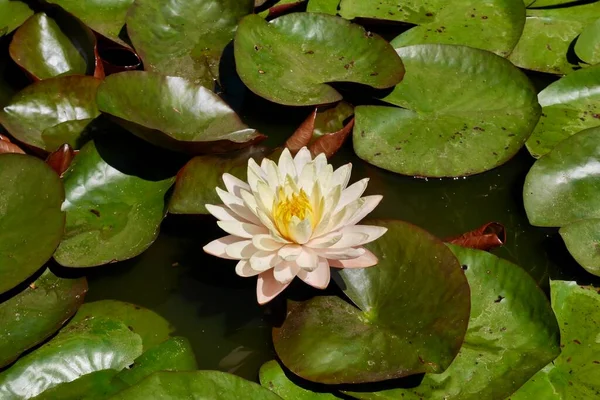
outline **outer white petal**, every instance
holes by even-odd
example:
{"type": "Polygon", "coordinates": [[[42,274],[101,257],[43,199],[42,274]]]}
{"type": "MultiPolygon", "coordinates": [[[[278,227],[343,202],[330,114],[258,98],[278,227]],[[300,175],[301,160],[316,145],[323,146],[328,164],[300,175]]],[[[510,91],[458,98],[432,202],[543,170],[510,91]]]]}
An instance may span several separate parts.
{"type": "Polygon", "coordinates": [[[301,253],[295,261],[300,268],[307,271],[314,271],[318,266],[319,258],[315,252],[307,248],[303,248],[301,253]]]}
{"type": "Polygon", "coordinates": [[[284,290],[289,284],[283,284],[278,281],[274,278],[274,273],[272,269],[259,274],[257,284],[257,299],[259,304],[263,305],[269,302],[284,290]]]}
{"type": "Polygon", "coordinates": [[[310,241],[305,244],[305,246],[313,248],[328,248],[334,245],[342,239],[342,233],[338,231],[334,232],[331,232],[316,238],[311,239],[310,241]]]}
{"type": "Polygon", "coordinates": [[[232,175],[228,173],[224,173],[222,177],[224,183],[229,193],[233,194],[237,197],[241,197],[240,192],[243,188],[243,190],[250,190],[250,186],[245,182],[232,175]]]}
{"type": "Polygon", "coordinates": [[[285,148],[282,153],[279,159],[278,166],[281,175],[284,180],[288,174],[292,179],[296,179],[297,177],[296,167],[295,166],[294,161],[288,148],[285,148]]]}
{"type": "Polygon", "coordinates": [[[332,182],[342,187],[343,190],[347,187],[351,174],[352,166],[351,162],[347,164],[342,166],[333,172],[332,182]]]}
{"type": "Polygon", "coordinates": [[[248,259],[259,250],[253,245],[251,240],[244,240],[234,243],[230,244],[225,250],[226,254],[233,259],[238,259],[236,260],[244,259],[248,259]]]}
{"type": "Polygon", "coordinates": [[[260,272],[262,272],[272,268],[283,260],[277,255],[277,252],[259,251],[254,253],[250,259],[250,264],[252,268],[260,272]]]}
{"type": "Polygon", "coordinates": [[[362,255],[356,258],[345,260],[334,260],[330,259],[329,263],[331,267],[342,268],[364,268],[373,266],[377,264],[378,260],[376,256],[368,250],[365,249],[365,253],[362,255]]]}
{"type": "Polygon", "coordinates": [[[344,235],[351,234],[361,234],[366,236],[366,238],[358,243],[351,246],[354,247],[369,243],[376,240],[382,236],[386,233],[388,229],[380,226],[360,225],[345,226],[341,231],[344,235]]]}
{"type": "Polygon", "coordinates": [[[259,181],[263,181],[265,177],[263,171],[252,157],[248,162],[248,166],[247,173],[248,183],[252,191],[256,191],[256,186],[259,181]]]}
{"type": "Polygon", "coordinates": [[[365,178],[356,182],[349,187],[342,191],[340,199],[336,207],[336,212],[340,210],[347,205],[352,202],[361,197],[367,187],[370,178],[365,178]]]}
{"type": "Polygon", "coordinates": [[[383,196],[379,195],[369,196],[363,197],[364,203],[360,208],[344,225],[348,226],[349,225],[355,225],[367,216],[382,200],[383,196]]]}
{"type": "Polygon", "coordinates": [[[339,249],[359,246],[365,242],[368,238],[367,234],[359,232],[347,232],[343,234],[342,239],[329,248],[335,249],[339,249]]]}
{"type": "Polygon", "coordinates": [[[286,244],[278,240],[270,234],[261,234],[259,235],[255,235],[252,239],[254,246],[258,249],[264,251],[276,251],[283,247],[286,244]]]}
{"type": "Polygon", "coordinates": [[[283,260],[288,261],[295,261],[301,253],[302,251],[302,246],[295,244],[288,244],[280,249],[278,253],[278,254],[283,260]]]}
{"type": "Polygon", "coordinates": [[[363,255],[367,250],[363,248],[355,248],[335,249],[330,249],[313,249],[320,257],[326,258],[330,260],[345,260],[359,257],[363,255]]]}
{"type": "Polygon", "coordinates": [[[253,224],[240,222],[236,221],[217,221],[217,225],[226,232],[232,235],[238,236],[238,237],[251,239],[254,235],[261,234],[265,234],[269,232],[267,228],[263,226],[258,226],[253,224]]]}
{"type": "Polygon", "coordinates": [[[250,222],[257,223],[256,218],[251,210],[247,208],[242,199],[230,194],[229,192],[225,191],[218,187],[216,189],[217,193],[225,205],[235,213],[245,220],[250,222]]]}
{"type": "Polygon", "coordinates": [[[203,247],[203,250],[207,253],[214,256],[226,259],[236,259],[227,255],[226,248],[230,245],[244,240],[233,235],[229,235],[224,237],[214,240],[203,247]]]}
{"type": "Polygon", "coordinates": [[[320,153],[314,158],[313,162],[315,166],[315,171],[317,175],[318,176],[326,167],[328,165],[326,156],[322,153],[320,153]]]}
{"type": "Polygon", "coordinates": [[[243,277],[250,277],[255,276],[259,274],[259,272],[252,269],[250,266],[249,262],[246,260],[240,260],[236,266],[235,270],[237,275],[243,277]]]}
{"type": "Polygon", "coordinates": [[[309,217],[301,221],[294,215],[288,225],[288,229],[291,237],[295,243],[302,244],[308,242],[311,237],[312,233],[312,225],[309,217]]]}
{"type": "Polygon", "coordinates": [[[294,158],[294,162],[298,175],[300,175],[306,164],[309,163],[312,159],[310,152],[306,147],[302,147],[304,148],[300,149],[294,158]]]}
{"type": "Polygon", "coordinates": [[[274,278],[278,281],[283,284],[288,284],[295,278],[298,273],[300,269],[295,262],[282,262],[274,267],[274,278]]]}
{"type": "Polygon", "coordinates": [[[219,220],[228,221],[234,221],[247,222],[247,221],[235,213],[227,207],[223,205],[218,205],[204,204],[209,213],[219,220]]]}
{"type": "Polygon", "coordinates": [[[329,264],[327,260],[323,258],[319,258],[318,265],[314,271],[310,272],[300,269],[297,276],[301,279],[306,283],[318,289],[325,289],[328,285],[330,281],[330,271],[329,264]]]}

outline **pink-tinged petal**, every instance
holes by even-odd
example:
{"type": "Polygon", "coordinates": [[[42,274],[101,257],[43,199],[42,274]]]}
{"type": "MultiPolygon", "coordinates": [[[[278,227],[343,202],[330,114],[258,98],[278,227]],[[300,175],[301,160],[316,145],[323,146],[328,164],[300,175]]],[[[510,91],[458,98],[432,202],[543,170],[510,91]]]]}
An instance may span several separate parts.
{"type": "Polygon", "coordinates": [[[318,266],[319,258],[315,252],[307,248],[303,248],[302,251],[296,260],[296,264],[302,269],[308,271],[314,271],[318,266]]]}
{"type": "Polygon", "coordinates": [[[333,173],[332,181],[341,186],[342,189],[345,189],[347,187],[351,174],[352,166],[351,162],[347,164],[342,166],[335,170],[333,173]]]}
{"type": "Polygon", "coordinates": [[[340,199],[337,205],[335,210],[336,212],[340,210],[344,207],[362,196],[368,185],[369,178],[365,178],[358,181],[342,191],[340,199]]]}
{"type": "Polygon", "coordinates": [[[225,251],[227,255],[233,259],[238,259],[236,260],[244,259],[248,259],[259,250],[252,244],[252,240],[243,240],[238,242],[231,244],[227,246],[225,251]]]}
{"type": "Polygon", "coordinates": [[[228,246],[238,242],[243,241],[241,238],[231,235],[214,240],[202,248],[206,253],[220,258],[229,259],[237,259],[231,257],[227,255],[226,250],[228,246]]]}
{"type": "Polygon", "coordinates": [[[340,249],[354,247],[358,246],[364,243],[368,239],[368,235],[363,233],[357,232],[344,232],[342,236],[341,240],[329,247],[335,249],[340,249]]]}
{"type": "Polygon", "coordinates": [[[343,236],[341,232],[337,231],[338,232],[331,232],[316,238],[311,239],[310,241],[304,245],[311,248],[328,248],[332,246],[341,240],[343,236]]]}
{"type": "Polygon", "coordinates": [[[259,304],[263,305],[269,302],[283,291],[290,284],[283,284],[278,281],[274,278],[274,271],[271,269],[260,274],[259,273],[257,284],[257,299],[259,304]]]}
{"type": "Polygon", "coordinates": [[[323,258],[319,258],[318,265],[314,271],[310,272],[300,269],[297,275],[302,280],[306,283],[318,289],[324,289],[328,286],[330,279],[330,271],[329,264],[327,260],[323,258]]]}
{"type": "Polygon", "coordinates": [[[358,211],[347,221],[345,225],[355,225],[368,215],[380,203],[384,196],[378,195],[374,195],[372,196],[367,196],[363,198],[364,203],[358,211]]]}
{"type": "Polygon", "coordinates": [[[274,267],[282,261],[276,252],[259,251],[254,253],[250,259],[250,264],[252,268],[260,272],[265,271],[274,267]]]}
{"type": "Polygon", "coordinates": [[[297,177],[296,167],[295,166],[294,161],[288,148],[285,148],[281,154],[278,164],[279,169],[283,179],[285,179],[288,175],[294,179],[297,177]]]}
{"type": "Polygon", "coordinates": [[[283,260],[288,261],[295,261],[301,253],[302,251],[302,246],[295,244],[288,244],[283,247],[279,250],[278,254],[283,260]]]}
{"type": "Polygon", "coordinates": [[[224,183],[229,193],[230,193],[237,197],[241,197],[240,191],[243,190],[249,191],[250,187],[247,183],[228,173],[224,173],[222,177],[224,183]]]}
{"type": "Polygon", "coordinates": [[[283,284],[288,284],[295,278],[298,273],[300,269],[295,262],[283,262],[274,267],[274,278],[278,281],[283,284]]]}
{"type": "Polygon", "coordinates": [[[366,249],[362,248],[353,248],[335,249],[329,248],[327,249],[312,249],[321,257],[326,258],[330,260],[344,260],[356,258],[361,256],[365,253],[366,249]]]}
{"type": "Polygon", "coordinates": [[[254,246],[258,249],[264,251],[277,251],[286,244],[282,242],[275,239],[278,239],[270,234],[261,234],[259,235],[255,235],[252,239],[254,246]]]}
{"type": "Polygon", "coordinates": [[[294,215],[288,225],[290,237],[295,243],[299,244],[303,244],[309,241],[311,237],[312,233],[312,225],[310,219],[306,218],[301,221],[294,215]]]}
{"type": "Polygon", "coordinates": [[[304,148],[300,149],[294,158],[294,162],[296,169],[298,175],[300,175],[306,164],[310,162],[312,159],[310,152],[306,147],[302,147],[304,148]]]}
{"type": "Polygon", "coordinates": [[[251,239],[255,235],[260,234],[264,234],[268,233],[268,229],[263,226],[259,226],[248,223],[246,223],[235,221],[217,221],[217,225],[226,232],[230,234],[238,237],[251,239]]]}
{"type": "Polygon", "coordinates": [[[231,221],[248,222],[242,218],[227,207],[223,205],[216,205],[206,204],[205,206],[209,213],[219,220],[227,221],[231,221]]]}
{"type": "Polygon", "coordinates": [[[259,274],[259,272],[252,269],[248,261],[246,260],[240,260],[236,266],[235,270],[237,275],[243,277],[250,277],[255,276],[259,274]]]}
{"type": "Polygon", "coordinates": [[[361,256],[353,259],[343,260],[334,260],[330,259],[329,263],[331,267],[342,268],[364,268],[373,266],[377,264],[378,260],[376,256],[370,251],[365,249],[365,253],[361,256]]]}
{"type": "Polygon", "coordinates": [[[365,236],[364,240],[350,246],[355,247],[363,245],[374,241],[378,239],[386,233],[388,229],[384,227],[377,226],[361,225],[353,225],[342,228],[341,232],[345,235],[351,234],[352,235],[363,235],[365,236]]]}

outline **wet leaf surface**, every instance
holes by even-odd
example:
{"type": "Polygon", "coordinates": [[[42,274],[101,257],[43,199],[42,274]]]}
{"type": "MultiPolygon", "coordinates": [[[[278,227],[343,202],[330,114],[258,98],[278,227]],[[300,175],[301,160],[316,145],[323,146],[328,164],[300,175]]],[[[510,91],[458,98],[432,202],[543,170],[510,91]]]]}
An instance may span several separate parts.
{"type": "Polygon", "coordinates": [[[34,12],[28,7],[28,5],[20,1],[10,0],[0,0],[0,37],[10,33],[17,28],[29,18],[34,12]]]}
{"type": "Polygon", "coordinates": [[[452,244],[464,247],[487,251],[503,245],[506,241],[506,232],[503,225],[495,222],[487,223],[480,227],[474,230],[455,237],[446,238],[445,241],[452,244]]]}

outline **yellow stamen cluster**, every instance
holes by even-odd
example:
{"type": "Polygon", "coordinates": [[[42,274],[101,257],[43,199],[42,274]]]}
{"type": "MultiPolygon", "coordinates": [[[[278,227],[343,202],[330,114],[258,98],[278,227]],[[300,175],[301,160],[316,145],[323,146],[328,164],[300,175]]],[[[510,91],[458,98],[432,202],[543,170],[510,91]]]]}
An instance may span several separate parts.
{"type": "Polygon", "coordinates": [[[274,204],[272,216],[273,216],[274,222],[281,235],[288,240],[293,240],[289,232],[289,226],[293,217],[297,217],[299,220],[303,220],[307,218],[311,219],[312,223],[313,210],[307,195],[302,189],[297,193],[292,193],[286,196],[284,189],[280,187],[277,192],[277,197],[274,204]]]}

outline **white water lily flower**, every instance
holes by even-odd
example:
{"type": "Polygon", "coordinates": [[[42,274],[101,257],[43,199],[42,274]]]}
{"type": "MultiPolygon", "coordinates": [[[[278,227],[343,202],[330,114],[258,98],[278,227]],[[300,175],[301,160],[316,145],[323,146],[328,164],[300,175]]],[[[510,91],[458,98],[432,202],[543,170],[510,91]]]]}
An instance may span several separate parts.
{"type": "Polygon", "coordinates": [[[360,225],[355,225],[374,209],[382,199],[380,195],[361,197],[367,187],[368,177],[347,187],[351,172],[351,164],[345,165],[334,171],[322,153],[313,160],[309,151],[304,146],[293,159],[288,149],[284,150],[277,164],[271,160],[265,158],[260,166],[251,158],[248,164],[248,184],[229,174],[224,174],[223,178],[227,191],[217,188],[217,193],[225,205],[205,205],[209,212],[219,220],[217,224],[229,234],[206,245],[203,251],[221,258],[237,260],[236,273],[244,278],[258,275],[257,296],[259,304],[267,303],[284,290],[296,276],[315,288],[325,289],[330,281],[330,267],[343,268],[359,268],[372,266],[378,263],[376,256],[361,246],[379,238],[388,230],[384,227],[360,225]]]}

